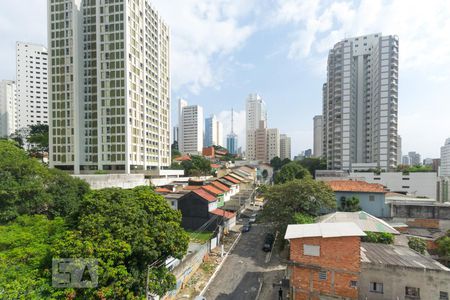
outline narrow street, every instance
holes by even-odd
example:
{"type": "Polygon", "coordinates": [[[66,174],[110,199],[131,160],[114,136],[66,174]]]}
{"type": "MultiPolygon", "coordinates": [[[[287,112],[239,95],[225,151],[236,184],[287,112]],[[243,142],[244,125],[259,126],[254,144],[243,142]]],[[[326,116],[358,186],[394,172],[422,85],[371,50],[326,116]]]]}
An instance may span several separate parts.
{"type": "Polygon", "coordinates": [[[279,282],[283,276],[285,271],[285,267],[279,263],[278,244],[273,247],[273,253],[267,253],[262,250],[265,234],[270,231],[268,226],[260,224],[254,224],[249,232],[243,233],[241,238],[234,249],[230,254],[222,268],[208,288],[204,296],[206,300],[219,299],[242,299],[255,300],[259,295],[258,299],[278,299],[278,287],[273,287],[273,283],[279,282]]]}

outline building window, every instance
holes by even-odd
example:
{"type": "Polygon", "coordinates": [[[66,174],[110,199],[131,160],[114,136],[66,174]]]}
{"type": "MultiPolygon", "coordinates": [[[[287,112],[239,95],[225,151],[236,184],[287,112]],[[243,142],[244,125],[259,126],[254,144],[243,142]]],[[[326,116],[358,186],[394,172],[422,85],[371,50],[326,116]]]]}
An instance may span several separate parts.
{"type": "Polygon", "coordinates": [[[439,300],[449,300],[448,293],[449,292],[444,292],[440,291],[440,296],[439,300]]]}
{"type": "Polygon", "coordinates": [[[369,201],[375,201],[375,196],[373,195],[369,195],[369,201]]]}
{"type": "Polygon", "coordinates": [[[370,282],[369,292],[370,290],[370,292],[379,293],[383,293],[383,283],[374,282],[370,282]]]}
{"type": "Polygon", "coordinates": [[[327,272],[325,271],[319,271],[319,280],[320,280],[324,281],[327,280],[327,272]]]}
{"type": "Polygon", "coordinates": [[[350,287],[353,288],[357,288],[357,281],[352,281],[354,280],[350,281],[350,287]]]}
{"type": "Polygon", "coordinates": [[[307,256],[320,256],[320,246],[318,245],[310,245],[304,244],[303,247],[303,254],[307,256]]]}
{"type": "Polygon", "coordinates": [[[402,188],[407,189],[411,188],[409,187],[411,186],[402,186],[402,188]]]}
{"type": "Polygon", "coordinates": [[[405,287],[405,296],[409,298],[414,298],[412,299],[418,298],[416,299],[420,298],[420,288],[412,287],[405,287]]]}

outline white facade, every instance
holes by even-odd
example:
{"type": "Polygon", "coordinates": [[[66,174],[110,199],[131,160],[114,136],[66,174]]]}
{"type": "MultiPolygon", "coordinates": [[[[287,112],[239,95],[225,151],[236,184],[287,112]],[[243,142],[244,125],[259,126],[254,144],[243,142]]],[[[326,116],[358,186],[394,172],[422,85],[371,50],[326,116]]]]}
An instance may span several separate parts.
{"type": "Polygon", "coordinates": [[[181,113],[180,134],[180,138],[179,149],[181,153],[186,154],[201,154],[203,149],[203,131],[204,127],[203,116],[203,108],[197,105],[183,106],[181,113]]]}
{"type": "Polygon", "coordinates": [[[316,157],[322,157],[323,153],[323,117],[320,115],[318,115],[313,118],[314,124],[314,137],[313,152],[313,156],[316,157]]]}
{"type": "Polygon", "coordinates": [[[208,118],[205,119],[205,128],[204,147],[207,147],[215,145],[223,146],[224,145],[223,138],[223,124],[219,121],[217,119],[215,115],[213,115],[208,118]]]}
{"type": "Polygon", "coordinates": [[[148,1],[128,0],[102,1],[48,0],[49,83],[50,89],[50,166],[72,171],[76,173],[102,170],[127,173],[144,171],[169,166],[171,162],[170,153],[170,60],[169,53],[170,45],[169,28],[148,1]]]}
{"type": "Polygon", "coordinates": [[[246,104],[246,150],[247,148],[246,156],[247,160],[256,160],[255,143],[256,143],[255,138],[256,138],[255,133],[256,129],[258,129],[261,121],[267,122],[267,115],[266,104],[258,94],[250,94],[247,99],[246,104]]]}
{"type": "Polygon", "coordinates": [[[280,156],[279,156],[282,160],[288,158],[288,159],[292,159],[291,148],[291,138],[285,134],[281,134],[280,137],[280,156]]]}
{"type": "Polygon", "coordinates": [[[398,135],[397,140],[397,165],[403,164],[402,163],[402,139],[400,135],[398,135]]]}
{"type": "Polygon", "coordinates": [[[323,98],[324,154],[327,158],[328,168],[335,170],[351,170],[353,164],[375,164],[379,169],[390,170],[395,168],[397,164],[397,133],[398,99],[398,54],[399,42],[397,36],[383,36],[379,33],[342,40],[329,51],[327,70],[327,82],[323,87],[323,98]]]}
{"type": "Polygon", "coordinates": [[[41,124],[48,124],[49,103],[48,86],[48,55],[47,50],[44,46],[30,43],[17,42],[16,47],[16,98],[15,119],[16,123],[15,128],[20,129],[24,128],[30,125],[41,124]]]}
{"type": "Polygon", "coordinates": [[[447,138],[445,142],[444,146],[441,147],[441,157],[440,155],[441,161],[440,172],[440,176],[449,177],[450,177],[450,138],[447,138]]]}
{"type": "Polygon", "coordinates": [[[15,130],[15,103],[16,103],[15,99],[16,87],[14,81],[4,80],[0,82],[0,138],[10,136],[15,130]]]}
{"type": "Polygon", "coordinates": [[[419,197],[427,197],[433,199],[437,199],[437,179],[438,181],[437,173],[433,172],[416,172],[405,175],[401,172],[382,172],[378,175],[371,172],[355,172],[350,174],[351,179],[367,181],[369,183],[378,183],[384,185],[392,192],[400,192],[419,197]]]}

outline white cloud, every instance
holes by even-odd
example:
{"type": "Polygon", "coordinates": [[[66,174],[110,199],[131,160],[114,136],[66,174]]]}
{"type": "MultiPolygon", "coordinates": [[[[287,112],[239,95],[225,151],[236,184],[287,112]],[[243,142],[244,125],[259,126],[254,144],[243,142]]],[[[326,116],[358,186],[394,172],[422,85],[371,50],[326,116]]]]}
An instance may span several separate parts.
{"type": "Polygon", "coordinates": [[[187,87],[192,93],[198,93],[203,87],[219,86],[224,66],[227,62],[227,57],[234,51],[240,48],[254,31],[255,27],[245,23],[240,19],[253,11],[256,1],[238,1],[216,0],[197,1],[193,0],[154,0],[155,5],[171,28],[171,52],[172,86],[175,91],[181,87],[187,87]]]}
{"type": "MultiPolygon", "coordinates": [[[[234,133],[238,135],[238,147],[243,147],[245,150],[245,118],[246,114],[244,109],[240,111],[234,111],[233,115],[234,121],[234,133]]],[[[231,132],[231,110],[225,110],[227,111],[222,111],[216,115],[219,121],[222,122],[224,130],[224,137],[226,140],[226,135],[231,132]]]]}

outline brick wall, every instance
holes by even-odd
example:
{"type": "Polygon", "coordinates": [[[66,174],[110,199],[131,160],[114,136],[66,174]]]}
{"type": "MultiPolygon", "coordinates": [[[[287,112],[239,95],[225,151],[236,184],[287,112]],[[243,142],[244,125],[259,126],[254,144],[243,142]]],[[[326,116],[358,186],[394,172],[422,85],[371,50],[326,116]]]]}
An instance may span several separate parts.
{"type": "Polygon", "coordinates": [[[413,227],[423,228],[434,229],[439,229],[439,220],[435,219],[413,219],[406,222],[408,226],[413,227]]]}
{"type": "Polygon", "coordinates": [[[358,290],[354,287],[349,286],[351,281],[358,281],[360,269],[360,237],[316,238],[291,239],[290,252],[290,260],[294,263],[291,267],[291,286],[293,286],[296,294],[296,299],[318,299],[319,295],[325,295],[345,297],[351,299],[357,299],[358,295],[358,290]],[[303,254],[303,244],[320,246],[320,256],[308,256],[303,254]],[[326,272],[326,279],[319,279],[319,272],[326,272]]]}

